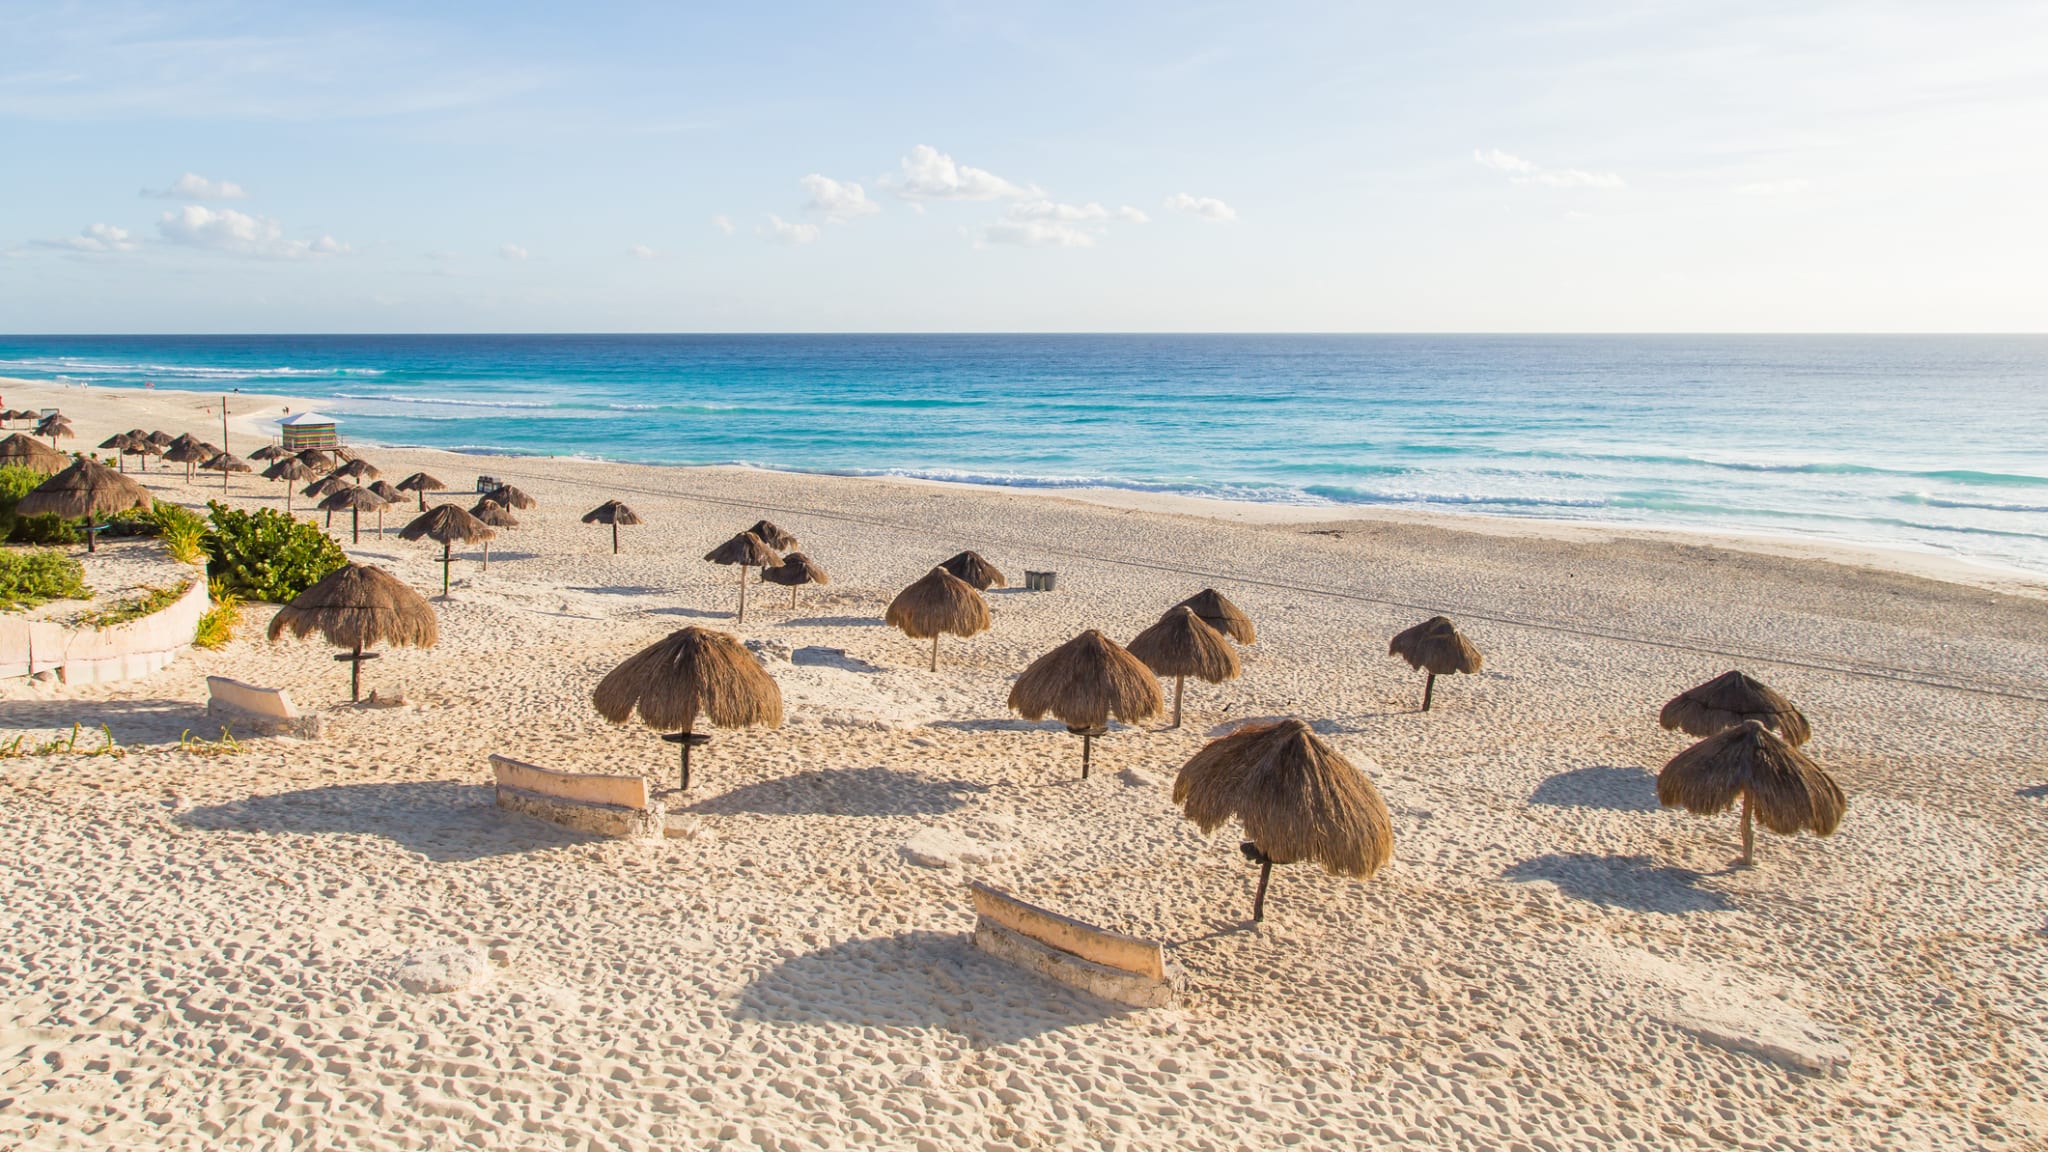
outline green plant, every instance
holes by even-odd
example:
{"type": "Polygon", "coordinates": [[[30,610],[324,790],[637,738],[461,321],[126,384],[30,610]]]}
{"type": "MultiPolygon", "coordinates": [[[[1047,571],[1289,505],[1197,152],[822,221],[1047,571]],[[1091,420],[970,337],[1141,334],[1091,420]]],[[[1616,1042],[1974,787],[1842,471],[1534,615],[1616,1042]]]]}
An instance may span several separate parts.
{"type": "Polygon", "coordinates": [[[14,508],[21,498],[49,478],[39,471],[17,466],[0,466],[0,540],[16,543],[51,545],[75,543],[83,538],[70,523],[55,515],[47,514],[30,517],[19,517],[14,508]]]}
{"type": "Polygon", "coordinates": [[[203,556],[202,543],[207,521],[184,506],[164,501],[156,501],[148,514],[162,544],[173,559],[183,563],[199,563],[203,556]]]}
{"type": "Polygon", "coordinates": [[[79,618],[80,623],[96,629],[100,629],[142,618],[167,608],[185,594],[192,584],[188,580],[173,586],[155,586],[147,588],[138,596],[126,598],[111,605],[83,613],[79,618]]]}
{"type": "Polygon", "coordinates": [[[91,598],[91,590],[83,583],[83,570],[79,561],[60,552],[0,550],[0,608],[31,608],[51,600],[91,598]]]}
{"type": "MultiPolygon", "coordinates": [[[[24,749],[25,733],[18,736],[8,744],[0,747],[0,758],[70,754],[76,752],[81,726],[74,722],[68,737],[58,737],[24,749]]],[[[82,755],[95,756],[125,757],[126,751],[117,745],[108,727],[103,723],[101,728],[106,741],[101,748],[84,751],[82,755]]]]}
{"type": "Polygon", "coordinates": [[[209,518],[212,526],[202,540],[209,559],[208,575],[225,580],[228,588],[251,599],[283,603],[347,563],[341,547],[315,524],[298,521],[266,508],[247,513],[210,501],[209,518]]]}
{"type": "Polygon", "coordinates": [[[206,757],[215,757],[240,753],[243,749],[227,727],[221,727],[219,739],[210,741],[203,738],[193,738],[190,728],[183,731],[179,744],[180,750],[195,755],[206,757]]]}
{"type": "Polygon", "coordinates": [[[241,597],[228,586],[224,578],[216,577],[209,580],[208,586],[211,605],[197,623],[194,640],[196,646],[211,649],[222,648],[232,639],[234,630],[241,622],[241,597]]]}

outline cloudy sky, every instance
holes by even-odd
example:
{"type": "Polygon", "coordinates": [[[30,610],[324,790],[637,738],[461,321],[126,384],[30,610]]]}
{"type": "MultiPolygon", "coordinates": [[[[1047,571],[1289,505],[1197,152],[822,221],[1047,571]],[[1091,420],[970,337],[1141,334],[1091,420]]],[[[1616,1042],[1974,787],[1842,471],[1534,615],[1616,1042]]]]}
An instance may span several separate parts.
{"type": "Polygon", "coordinates": [[[1392,4],[950,4],[608,5],[0,3],[0,332],[1003,330],[1612,331],[2040,331],[2048,328],[2048,4],[1991,2],[1392,4]]]}

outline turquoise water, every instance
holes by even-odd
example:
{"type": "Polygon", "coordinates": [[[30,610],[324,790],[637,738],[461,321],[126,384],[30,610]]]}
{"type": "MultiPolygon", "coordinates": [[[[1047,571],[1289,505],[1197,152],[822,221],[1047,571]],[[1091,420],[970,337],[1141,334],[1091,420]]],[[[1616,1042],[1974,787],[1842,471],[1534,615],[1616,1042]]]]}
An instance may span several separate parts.
{"type": "Polygon", "coordinates": [[[2048,337],[1016,336],[486,336],[0,337],[0,375],[123,386],[284,392],[318,399],[353,441],[687,464],[736,463],[802,471],[892,475],[1039,487],[1095,485],[1253,501],[1398,507],[1774,533],[1914,548],[2048,573],[2048,337]]]}

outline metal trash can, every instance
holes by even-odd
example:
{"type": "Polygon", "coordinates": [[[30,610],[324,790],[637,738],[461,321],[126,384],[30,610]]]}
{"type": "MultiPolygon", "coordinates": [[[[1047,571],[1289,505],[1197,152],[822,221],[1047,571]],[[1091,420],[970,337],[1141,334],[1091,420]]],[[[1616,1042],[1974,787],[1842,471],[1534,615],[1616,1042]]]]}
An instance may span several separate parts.
{"type": "Polygon", "coordinates": [[[1025,587],[1027,591],[1054,591],[1056,584],[1056,572],[1025,570],[1025,587]]]}
{"type": "Polygon", "coordinates": [[[476,492],[483,494],[494,492],[504,485],[498,478],[487,475],[479,475],[476,484],[476,492]]]}

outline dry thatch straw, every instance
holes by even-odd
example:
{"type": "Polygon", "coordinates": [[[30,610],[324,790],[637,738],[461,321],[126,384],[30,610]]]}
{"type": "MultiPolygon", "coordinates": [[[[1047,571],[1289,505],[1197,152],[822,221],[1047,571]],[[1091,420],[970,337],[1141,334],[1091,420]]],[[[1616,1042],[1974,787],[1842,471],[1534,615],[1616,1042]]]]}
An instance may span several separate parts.
{"type": "Polygon", "coordinates": [[[96,517],[133,509],[149,509],[152,503],[150,495],[139,484],[87,457],[80,457],[20,499],[15,506],[16,514],[23,517],[49,514],[85,521],[89,553],[96,550],[96,517]]]}
{"type": "Polygon", "coordinates": [[[591,698],[598,712],[613,723],[626,724],[636,712],[645,725],[655,730],[681,733],[682,789],[690,786],[690,748],[701,739],[689,738],[702,719],[717,727],[779,726],[783,719],[781,693],[776,682],[732,635],[692,626],[676,631],[626,660],[601,680],[591,698]]]}
{"type": "Polygon", "coordinates": [[[782,561],[779,554],[751,532],[741,532],[705,555],[704,560],[714,563],[739,566],[739,605],[736,617],[736,624],[744,621],[747,569],[756,566],[764,568],[778,564],[782,561]]]}
{"type": "Polygon", "coordinates": [[[367,486],[369,490],[385,500],[387,504],[402,502],[404,493],[390,483],[379,479],[367,486]]]}
{"type": "Polygon", "coordinates": [[[52,476],[71,464],[70,456],[18,432],[10,434],[0,441],[0,466],[12,466],[30,469],[52,476]]]}
{"type": "Polygon", "coordinates": [[[470,510],[470,514],[486,525],[496,528],[506,528],[515,527],[520,523],[508,508],[491,498],[487,497],[478,501],[470,510]]]}
{"type": "Polygon", "coordinates": [[[931,638],[931,670],[937,670],[939,636],[946,634],[968,637],[988,629],[992,625],[987,603],[973,587],[942,568],[935,568],[925,576],[904,589],[887,608],[884,621],[914,639],[931,638]]]}
{"type": "Polygon", "coordinates": [[[447,595],[453,543],[478,543],[493,538],[496,532],[453,504],[441,504],[417,517],[399,530],[401,539],[411,541],[428,538],[444,544],[443,561],[444,571],[443,596],[447,595]]]}
{"type": "Polygon", "coordinates": [[[1754,862],[1754,822],[1759,821],[1772,832],[1790,836],[1804,829],[1824,837],[1834,833],[1846,808],[1846,798],[1837,783],[1809,757],[1755,719],[1749,719],[1698,742],[1669,761],[1657,779],[1659,804],[1709,816],[1726,811],[1739,797],[1742,803],[1743,864],[1754,862]]]}
{"type": "Polygon", "coordinates": [[[335,458],[328,452],[318,448],[306,448],[296,454],[296,458],[316,473],[325,474],[333,470],[336,463],[335,458]]]}
{"type": "Polygon", "coordinates": [[[144,438],[161,450],[168,448],[177,442],[177,438],[162,430],[153,430],[146,433],[144,438]]]}
{"type": "Polygon", "coordinates": [[[1237,678],[1241,672],[1240,661],[1231,643],[1220,633],[1205,623],[1186,605],[1177,605],[1130,643],[1127,650],[1160,677],[1173,677],[1175,687],[1172,727],[1180,728],[1182,719],[1182,697],[1185,678],[1191,675],[1210,684],[1237,678]]]}
{"type": "Polygon", "coordinates": [[[76,434],[68,420],[60,416],[53,416],[39,423],[35,430],[35,434],[49,438],[54,449],[59,438],[75,438],[76,434]]]}
{"type": "Polygon", "coordinates": [[[1474,674],[1481,670],[1483,659],[1477,649],[1458,633],[1452,621],[1442,616],[1434,616],[1423,623],[1400,632],[1390,640],[1389,654],[1401,657],[1413,668],[1426,671],[1422,711],[1429,711],[1432,703],[1434,678],[1457,673],[1474,674]]]}
{"type": "Polygon", "coordinates": [[[223,491],[227,492],[230,475],[237,472],[247,473],[252,470],[251,465],[240,458],[226,452],[219,452],[200,465],[202,469],[220,472],[223,476],[223,491]]]}
{"type": "Polygon", "coordinates": [[[1732,670],[1675,696],[1660,712],[1659,725],[1668,730],[1676,729],[1697,737],[1706,737],[1753,719],[1774,730],[1793,746],[1804,745],[1811,737],[1811,728],[1803,713],[1781,694],[1740,672],[1732,670]]]}
{"type": "Polygon", "coordinates": [[[194,467],[216,454],[196,439],[188,439],[172,445],[164,453],[164,459],[172,463],[186,464],[187,472],[186,478],[188,483],[192,480],[194,467]]]}
{"type": "Polygon", "coordinates": [[[292,455],[280,446],[275,444],[266,444],[251,453],[248,458],[253,461],[274,461],[292,455]]]}
{"type": "Polygon", "coordinates": [[[762,580],[790,588],[790,608],[795,609],[797,601],[797,588],[804,584],[827,584],[831,581],[825,570],[802,552],[790,552],[785,555],[779,565],[762,570],[762,580]]]}
{"type": "Polygon", "coordinates": [[[302,489],[302,494],[311,498],[322,499],[337,492],[355,487],[344,478],[334,475],[329,475],[318,479],[302,489]]]}
{"type": "Polygon", "coordinates": [[[536,507],[537,503],[532,497],[510,484],[503,484],[491,492],[485,494],[485,498],[493,500],[510,508],[526,510],[536,507]]]}
{"type": "Polygon", "coordinates": [[[940,567],[973,586],[979,591],[985,591],[991,587],[1007,587],[1006,579],[1002,572],[975,551],[968,550],[959,553],[943,562],[940,567]]]}
{"type": "Polygon", "coordinates": [[[636,526],[642,523],[641,519],[630,507],[613,498],[581,517],[583,524],[605,524],[611,527],[613,554],[618,554],[620,547],[618,528],[622,526],[636,526]]]}
{"type": "Polygon", "coordinates": [[[1389,812],[1371,781],[1301,720],[1291,719],[1249,724],[1207,745],[1182,767],[1175,781],[1173,799],[1206,834],[1235,817],[1242,823],[1249,843],[1247,854],[1262,865],[1254,908],[1254,921],[1262,920],[1264,899],[1272,865],[1313,860],[1332,874],[1368,878],[1392,858],[1393,832],[1389,812]]]}
{"type": "Polygon", "coordinates": [[[769,521],[762,519],[747,530],[777,552],[785,552],[799,548],[798,538],[769,521]]]}
{"type": "Polygon", "coordinates": [[[350,478],[359,481],[374,480],[382,475],[381,470],[358,456],[348,460],[335,469],[334,475],[350,478]]]}
{"type": "MultiPolygon", "coordinates": [[[[328,494],[318,506],[331,516],[333,512],[345,510],[351,513],[352,543],[360,543],[360,514],[364,511],[376,511],[380,513],[387,503],[384,499],[367,489],[343,483],[338,489],[328,494]]],[[[381,514],[379,529],[381,534],[381,514]]]]}
{"type": "Polygon", "coordinates": [[[1256,642],[1256,629],[1248,616],[1219,591],[1209,587],[1181,602],[1177,607],[1189,607],[1205,624],[1240,644],[1248,645],[1256,642]]]}
{"type": "Polygon", "coordinates": [[[1083,737],[1082,779],[1088,778],[1092,738],[1104,732],[1110,717],[1131,725],[1158,715],[1164,704],[1158,681],[1145,665],[1098,630],[1090,629],[1034,661],[1016,680],[1008,697],[1008,706],[1034,722],[1049,714],[1065,723],[1072,732],[1083,737]]]}
{"type": "Polygon", "coordinates": [[[361,661],[372,658],[362,650],[380,645],[430,647],[438,641],[437,623],[431,607],[414,590],[378,566],[350,563],[321,579],[278,611],[268,629],[269,640],[275,641],[287,633],[301,639],[316,631],[333,644],[353,651],[336,659],[350,662],[352,700],[359,699],[361,661]]]}
{"type": "Polygon", "coordinates": [[[423,472],[417,472],[399,481],[396,486],[400,491],[417,491],[419,498],[419,510],[425,512],[424,497],[426,492],[443,490],[447,487],[441,480],[423,472]]]}
{"type": "Polygon", "coordinates": [[[299,480],[314,476],[314,471],[295,456],[286,455],[279,458],[261,474],[265,478],[274,481],[286,481],[287,516],[291,516],[293,512],[293,497],[294,491],[292,484],[299,480]]]}

